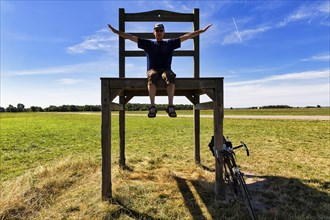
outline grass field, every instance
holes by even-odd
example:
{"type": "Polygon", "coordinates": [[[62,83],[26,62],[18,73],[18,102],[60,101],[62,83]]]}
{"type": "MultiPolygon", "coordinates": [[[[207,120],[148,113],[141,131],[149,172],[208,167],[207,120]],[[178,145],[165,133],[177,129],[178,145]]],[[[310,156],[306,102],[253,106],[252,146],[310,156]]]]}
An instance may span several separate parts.
{"type": "MultiPolygon", "coordinates": [[[[101,173],[100,114],[27,113],[1,113],[0,141],[1,147],[1,156],[0,181],[1,185],[0,210],[0,219],[248,219],[246,211],[240,204],[233,202],[214,202],[214,160],[207,146],[213,131],[213,120],[208,118],[201,119],[201,154],[202,166],[195,166],[193,151],[193,120],[189,118],[173,118],[162,117],[151,119],[144,117],[126,116],[126,162],[130,169],[122,170],[118,168],[118,147],[112,148],[113,176],[113,199],[111,203],[101,201],[101,173]]],[[[230,137],[234,144],[242,140],[250,147],[251,156],[247,158],[243,151],[237,152],[237,159],[242,171],[247,174],[257,210],[257,214],[260,219],[327,219],[330,215],[330,121],[226,119],[224,126],[225,135],[230,137]]],[[[118,146],[118,116],[114,115],[113,126],[113,146],[118,146]]],[[[329,115],[322,107],[319,113],[314,109],[303,115],[329,115]]],[[[255,113],[242,111],[236,114],[246,115],[255,113]]],[[[276,115],[273,109],[273,113],[263,113],[276,115]]]]}

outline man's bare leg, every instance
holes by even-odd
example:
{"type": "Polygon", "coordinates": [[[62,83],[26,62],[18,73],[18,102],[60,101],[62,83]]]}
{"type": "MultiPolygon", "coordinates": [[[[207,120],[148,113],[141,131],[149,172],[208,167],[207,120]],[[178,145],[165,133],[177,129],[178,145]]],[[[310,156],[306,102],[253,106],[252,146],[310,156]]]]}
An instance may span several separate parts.
{"type": "Polygon", "coordinates": [[[148,84],[148,93],[149,91],[150,102],[151,106],[154,106],[155,104],[156,86],[157,85],[150,83],[152,84],[148,84]]]}
{"type": "Polygon", "coordinates": [[[171,83],[170,82],[167,86],[168,101],[168,105],[171,106],[173,106],[173,101],[175,90],[175,84],[171,83]]]}

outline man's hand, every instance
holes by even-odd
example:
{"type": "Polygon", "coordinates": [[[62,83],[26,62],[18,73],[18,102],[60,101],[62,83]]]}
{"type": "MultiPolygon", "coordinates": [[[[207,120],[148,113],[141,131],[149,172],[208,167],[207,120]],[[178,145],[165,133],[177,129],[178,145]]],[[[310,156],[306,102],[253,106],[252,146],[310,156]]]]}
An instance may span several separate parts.
{"type": "Polygon", "coordinates": [[[107,24],[110,30],[114,33],[118,34],[118,30],[117,30],[114,28],[109,24],[107,24]]]}
{"type": "Polygon", "coordinates": [[[202,32],[204,32],[208,30],[212,25],[213,24],[210,24],[207,26],[203,29],[202,28],[202,32]]]}
{"type": "Polygon", "coordinates": [[[136,43],[138,43],[138,37],[128,34],[125,33],[121,31],[117,30],[114,28],[109,24],[107,24],[109,28],[113,33],[117,34],[121,37],[126,38],[124,39],[128,39],[136,43]]]}
{"type": "Polygon", "coordinates": [[[184,41],[195,37],[202,33],[203,33],[207,30],[213,25],[211,24],[210,24],[203,29],[197,30],[193,32],[191,32],[181,36],[180,39],[181,43],[182,42],[184,41]]]}

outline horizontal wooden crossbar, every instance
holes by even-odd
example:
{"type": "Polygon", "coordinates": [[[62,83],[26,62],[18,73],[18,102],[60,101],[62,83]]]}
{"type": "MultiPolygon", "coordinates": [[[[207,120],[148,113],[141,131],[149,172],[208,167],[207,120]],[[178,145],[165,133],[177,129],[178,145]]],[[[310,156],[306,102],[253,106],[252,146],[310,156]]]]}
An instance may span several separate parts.
{"type": "MultiPolygon", "coordinates": [[[[205,78],[179,78],[175,79],[176,90],[185,90],[208,89],[212,89],[216,87],[216,85],[219,81],[219,79],[222,83],[223,77],[207,77],[205,78]]],[[[101,77],[101,80],[109,81],[109,85],[111,89],[115,89],[132,90],[132,91],[137,90],[146,90],[147,88],[147,79],[143,78],[119,78],[105,77],[101,77]]],[[[160,79],[157,85],[157,89],[163,90],[162,89],[166,90],[166,86],[164,82],[160,79]]]]}
{"type": "MultiPolygon", "coordinates": [[[[185,32],[168,32],[170,33],[165,32],[164,37],[164,39],[171,39],[178,38],[183,35],[187,33],[185,32]]],[[[127,33],[132,35],[135,36],[136,36],[140,38],[149,39],[155,39],[155,37],[152,32],[148,33],[143,33],[139,32],[141,33],[127,33]]]]}
{"type": "MultiPolygon", "coordinates": [[[[146,56],[146,52],[141,50],[141,51],[136,50],[134,51],[124,51],[124,56],[127,57],[141,57],[146,56]]],[[[176,50],[178,51],[173,51],[173,56],[194,56],[194,51],[192,50],[176,50]]]]}
{"type": "MultiPolygon", "coordinates": [[[[220,78],[177,78],[175,82],[175,96],[185,96],[191,101],[195,95],[200,95],[205,94],[209,96],[213,101],[214,95],[213,89],[219,84],[223,87],[223,78],[219,77],[220,78]]],[[[147,96],[149,95],[147,87],[147,79],[143,78],[109,78],[105,77],[100,79],[109,82],[109,89],[111,92],[111,101],[117,96],[133,97],[136,96],[147,96]]],[[[167,91],[166,84],[163,80],[159,80],[157,84],[157,96],[167,96],[167,91]]]]}
{"type": "Polygon", "coordinates": [[[153,22],[157,21],[162,22],[193,22],[194,20],[194,14],[190,13],[181,13],[173,12],[162,10],[153,10],[155,11],[151,11],[139,13],[125,13],[124,21],[135,22],[153,22]]]}

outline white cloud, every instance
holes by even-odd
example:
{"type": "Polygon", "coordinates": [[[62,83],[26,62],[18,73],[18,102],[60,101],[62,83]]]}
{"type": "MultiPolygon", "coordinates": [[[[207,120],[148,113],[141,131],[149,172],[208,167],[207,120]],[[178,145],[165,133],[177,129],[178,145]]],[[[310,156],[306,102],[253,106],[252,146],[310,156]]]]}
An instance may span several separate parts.
{"type": "Polygon", "coordinates": [[[92,73],[106,73],[110,72],[110,70],[117,66],[117,62],[111,62],[111,60],[98,60],[100,61],[95,61],[86,63],[82,63],[69,65],[59,66],[50,67],[34,69],[21,70],[11,71],[7,71],[3,73],[0,74],[3,76],[13,76],[34,75],[39,75],[60,74],[71,74],[92,73]]]}
{"type": "Polygon", "coordinates": [[[60,79],[56,81],[61,84],[70,85],[80,83],[86,81],[82,79],[74,79],[62,78],[64,79],[60,79]]]}
{"type": "MultiPolygon", "coordinates": [[[[253,18],[251,17],[242,19],[242,18],[235,19],[238,27],[240,29],[239,34],[243,42],[254,39],[259,35],[272,29],[276,28],[280,28],[285,26],[291,23],[304,21],[310,23],[318,23],[322,25],[330,26],[330,22],[329,18],[330,14],[330,2],[327,1],[323,2],[314,2],[302,5],[299,8],[288,15],[282,20],[276,23],[259,24],[259,27],[253,28],[241,28],[245,25],[246,26],[253,18]]],[[[224,34],[224,37],[222,38],[221,45],[237,44],[241,44],[241,41],[234,26],[231,21],[230,23],[229,21],[223,24],[218,23],[218,25],[222,27],[218,29],[222,31],[211,37],[215,37],[218,39],[221,34],[224,34]]],[[[267,3],[260,8],[256,6],[255,10],[260,10],[268,7],[267,3]]],[[[269,4],[270,7],[273,4],[269,4]]],[[[282,4],[280,4],[276,7],[278,7],[282,4]]],[[[214,22],[217,26],[216,22],[214,22]]]]}
{"type": "Polygon", "coordinates": [[[225,85],[230,86],[234,86],[257,85],[274,82],[274,81],[278,81],[297,80],[304,80],[324,78],[329,78],[330,76],[330,69],[325,69],[327,70],[315,71],[309,71],[297,73],[289,73],[280,75],[276,75],[261,79],[243,81],[239,82],[237,82],[228,83],[225,85]]]}
{"type": "Polygon", "coordinates": [[[329,1],[326,1],[322,2],[314,2],[300,6],[298,9],[289,15],[283,20],[279,23],[277,25],[278,27],[282,27],[288,25],[289,23],[301,21],[306,21],[309,23],[313,23],[311,22],[317,21],[321,24],[330,25],[329,19],[330,9],[330,3],[329,1]],[[326,21],[328,22],[323,22],[326,21]]]}
{"type": "Polygon", "coordinates": [[[113,52],[118,46],[118,38],[115,34],[114,36],[111,31],[106,28],[99,30],[94,34],[90,36],[84,37],[82,38],[85,39],[81,43],[71,46],[66,49],[67,52],[73,54],[80,54],[84,53],[89,50],[100,50],[109,52],[113,52]]]}
{"type": "Polygon", "coordinates": [[[172,4],[173,2],[172,1],[164,0],[162,2],[163,5],[165,5],[165,7],[171,10],[174,10],[175,8],[176,7],[172,4]]]}
{"type": "Polygon", "coordinates": [[[330,88],[329,84],[330,76],[330,69],[325,70],[300,72],[298,73],[289,73],[280,75],[276,75],[260,79],[228,83],[224,83],[225,97],[225,107],[249,107],[253,106],[276,105],[286,104],[292,106],[306,106],[313,105],[330,106],[330,88]]]}
{"type": "Polygon", "coordinates": [[[241,41],[245,41],[253,39],[259,34],[264,32],[270,29],[270,27],[268,26],[263,26],[265,27],[261,27],[254,29],[248,29],[239,31],[241,39],[239,37],[238,38],[236,30],[224,36],[222,43],[222,45],[226,45],[231,44],[241,43],[241,41]]]}
{"type": "Polygon", "coordinates": [[[284,105],[282,104],[293,106],[308,106],[313,105],[330,106],[329,87],[329,83],[312,83],[308,84],[293,85],[283,84],[263,85],[257,86],[250,84],[251,85],[232,87],[227,87],[225,83],[225,107],[250,107],[254,106],[277,105],[284,105]]]}
{"type": "Polygon", "coordinates": [[[329,54],[327,55],[320,55],[312,56],[308,58],[303,59],[301,60],[302,62],[311,61],[328,61],[329,63],[330,59],[330,55],[329,54]]]}

